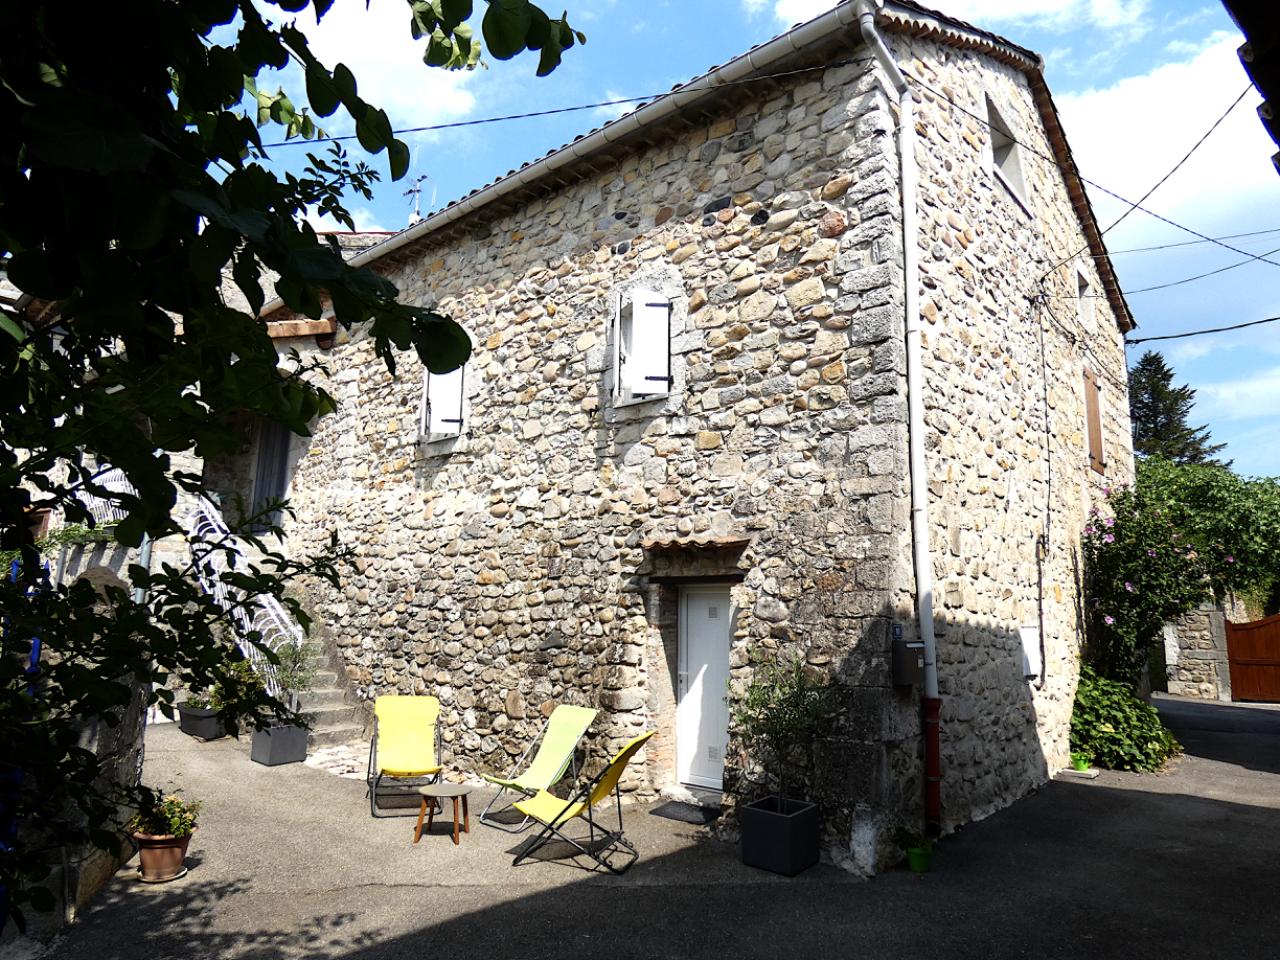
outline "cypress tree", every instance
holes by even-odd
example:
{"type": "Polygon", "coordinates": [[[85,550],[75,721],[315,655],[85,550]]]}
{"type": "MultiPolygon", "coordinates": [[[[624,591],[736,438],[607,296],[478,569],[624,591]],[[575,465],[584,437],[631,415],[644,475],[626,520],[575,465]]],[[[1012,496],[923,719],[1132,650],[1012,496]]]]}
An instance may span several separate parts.
{"type": "Polygon", "coordinates": [[[1129,371],[1131,416],[1134,450],[1139,457],[1159,457],[1176,463],[1223,464],[1213,456],[1224,448],[1227,444],[1212,444],[1207,426],[1192,427],[1187,422],[1195,397],[1195,390],[1187,385],[1174,386],[1174,373],[1160,353],[1148,350],[1129,371]]]}

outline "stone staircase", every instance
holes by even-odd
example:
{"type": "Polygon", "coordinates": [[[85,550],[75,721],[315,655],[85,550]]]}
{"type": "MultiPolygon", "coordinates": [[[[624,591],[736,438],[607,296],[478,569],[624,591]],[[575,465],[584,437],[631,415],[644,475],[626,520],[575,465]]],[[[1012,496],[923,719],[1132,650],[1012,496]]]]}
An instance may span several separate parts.
{"type": "Polygon", "coordinates": [[[313,644],[310,665],[316,669],[311,689],[300,697],[300,710],[307,718],[311,726],[309,742],[310,749],[337,745],[368,738],[367,714],[365,708],[350,701],[351,695],[346,689],[329,656],[313,644]]]}

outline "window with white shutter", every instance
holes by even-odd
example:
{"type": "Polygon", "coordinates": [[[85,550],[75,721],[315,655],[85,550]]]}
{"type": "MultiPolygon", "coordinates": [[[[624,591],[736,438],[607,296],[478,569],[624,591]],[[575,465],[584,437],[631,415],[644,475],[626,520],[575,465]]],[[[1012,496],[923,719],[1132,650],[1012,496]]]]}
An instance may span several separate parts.
{"type": "Polygon", "coordinates": [[[420,434],[429,439],[438,439],[463,434],[465,414],[466,365],[448,373],[436,374],[427,371],[424,376],[424,388],[420,422],[420,434]]]}
{"type": "Polygon", "coordinates": [[[619,307],[616,344],[615,389],[616,399],[623,402],[667,395],[671,389],[672,380],[671,359],[671,327],[672,305],[670,299],[650,289],[635,289],[624,295],[619,307]]]}
{"type": "Polygon", "coordinates": [[[1077,297],[1077,314],[1079,322],[1086,333],[1092,333],[1094,329],[1096,296],[1086,274],[1083,269],[1078,268],[1076,275],[1077,297]]]}

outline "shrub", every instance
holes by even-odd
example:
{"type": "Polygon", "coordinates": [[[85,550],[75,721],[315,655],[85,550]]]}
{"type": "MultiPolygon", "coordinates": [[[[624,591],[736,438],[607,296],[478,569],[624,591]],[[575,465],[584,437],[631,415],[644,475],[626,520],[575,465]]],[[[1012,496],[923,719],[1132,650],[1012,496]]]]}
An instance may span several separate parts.
{"type": "Polygon", "coordinates": [[[829,721],[833,700],[833,690],[825,681],[809,675],[800,659],[790,665],[764,663],[756,656],[755,674],[733,712],[734,724],[744,743],[750,748],[760,749],[769,757],[765,767],[777,785],[778,795],[784,797],[788,781],[796,776],[792,771],[808,762],[813,743],[829,721]]]}
{"type": "Polygon", "coordinates": [[[201,805],[201,801],[185,801],[175,793],[160,797],[154,797],[152,803],[140,810],[128,821],[127,828],[129,832],[146,835],[184,837],[189,836],[194,832],[201,805]]]}
{"type": "Polygon", "coordinates": [[[1070,745],[1072,752],[1088,753],[1098,765],[1111,769],[1150,772],[1157,770],[1170,758],[1181,751],[1181,747],[1168,729],[1164,727],[1156,710],[1133,694],[1125,684],[1100,677],[1087,665],[1081,671],[1070,728],[1070,745]]]}

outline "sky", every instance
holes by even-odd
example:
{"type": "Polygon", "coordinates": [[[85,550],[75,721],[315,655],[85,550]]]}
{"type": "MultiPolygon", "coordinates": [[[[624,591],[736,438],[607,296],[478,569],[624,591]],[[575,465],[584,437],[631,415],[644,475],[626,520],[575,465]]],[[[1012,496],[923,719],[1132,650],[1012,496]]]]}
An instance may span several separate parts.
{"type": "MultiPolygon", "coordinates": [[[[339,0],[318,27],[303,14],[299,20],[322,62],[350,66],[366,99],[386,109],[397,129],[658,94],[833,6],[832,0],[652,0],[643,4],[604,0],[565,0],[571,24],[589,37],[549,78],[534,78],[536,58],[527,55],[470,72],[447,72],[422,65],[422,46],[411,39],[404,0],[339,0]]],[[[1249,85],[1235,51],[1243,39],[1217,0],[935,0],[926,4],[1004,36],[1044,56],[1046,76],[1082,175],[1135,201],[1171,169],[1249,85]]],[[[1254,261],[1215,244],[1197,242],[1156,251],[1120,252],[1197,240],[1193,235],[1136,210],[1105,235],[1124,290],[1135,291],[1231,266],[1217,275],[1127,297],[1140,328],[1130,336],[1155,336],[1280,316],[1280,178],[1269,159],[1276,150],[1254,112],[1261,98],[1251,89],[1185,163],[1142,205],[1210,237],[1272,231],[1223,241],[1250,255],[1274,254],[1275,265],[1254,261]]],[[[1280,476],[1280,329],[1280,323],[1229,333],[1153,344],[1197,395],[1192,424],[1206,424],[1241,474],[1280,476]]],[[[407,181],[422,176],[422,213],[441,206],[628,110],[625,105],[406,136],[414,155],[408,179],[378,184],[371,204],[358,197],[350,206],[360,229],[402,229],[412,210],[407,181]]],[[[1125,205],[1091,188],[1095,211],[1105,227],[1126,211],[1125,205]]],[[[305,148],[287,147],[271,151],[277,166],[301,166],[305,148]]],[[[322,123],[332,134],[351,132],[336,116],[322,123]]],[[[286,74],[284,81],[295,100],[302,100],[302,85],[286,74]]],[[[1131,364],[1145,347],[1129,348],[1131,364]]],[[[372,162],[385,173],[384,157],[372,162]]]]}

